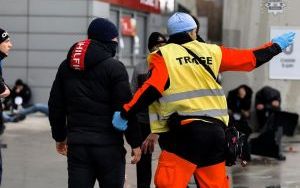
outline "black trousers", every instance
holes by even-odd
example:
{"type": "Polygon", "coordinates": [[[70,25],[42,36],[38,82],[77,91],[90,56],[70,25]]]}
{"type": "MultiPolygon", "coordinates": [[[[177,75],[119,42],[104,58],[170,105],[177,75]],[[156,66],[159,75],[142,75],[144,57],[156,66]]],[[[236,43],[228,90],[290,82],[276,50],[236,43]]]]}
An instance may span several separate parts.
{"type": "MultiPolygon", "coordinates": [[[[142,154],[141,159],[137,164],[136,166],[137,180],[137,188],[150,188],[151,183],[152,171],[152,154],[150,153],[146,153],[148,154],[142,154]]],[[[139,123],[140,126],[142,139],[145,140],[150,133],[150,125],[146,123],[139,123]]]]}
{"type": "Polygon", "coordinates": [[[96,180],[98,180],[100,188],[123,188],[125,179],[125,159],[126,151],[124,146],[114,146],[116,145],[108,146],[84,145],[72,145],[72,144],[68,146],[68,174],[69,178],[68,180],[69,188],[93,188],[96,180]]]}
{"type": "Polygon", "coordinates": [[[2,179],[2,155],[1,150],[2,150],[0,146],[0,185],[1,187],[2,179]]]}
{"type": "Polygon", "coordinates": [[[211,123],[203,121],[194,121],[190,123],[182,126],[180,125],[167,133],[160,135],[159,143],[162,147],[162,149],[166,150],[179,156],[195,164],[199,167],[203,167],[216,164],[225,161],[225,149],[226,147],[225,134],[224,130],[222,126],[215,123],[211,123]]]}
{"type": "MultiPolygon", "coordinates": [[[[2,103],[0,100],[0,106],[1,104],[0,111],[0,135],[4,133],[4,129],[5,129],[2,113],[3,113],[2,110],[2,103]]],[[[2,158],[1,149],[1,145],[0,147],[0,185],[1,187],[2,179],[2,169],[3,171],[2,166],[3,166],[2,163],[2,158]]]]}

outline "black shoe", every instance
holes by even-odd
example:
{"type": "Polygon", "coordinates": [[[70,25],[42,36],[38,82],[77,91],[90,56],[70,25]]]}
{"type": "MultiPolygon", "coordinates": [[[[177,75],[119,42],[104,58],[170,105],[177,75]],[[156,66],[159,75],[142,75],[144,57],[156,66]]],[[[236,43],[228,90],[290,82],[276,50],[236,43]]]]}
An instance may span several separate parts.
{"type": "Polygon", "coordinates": [[[0,125],[0,134],[1,136],[4,132],[5,128],[6,128],[4,124],[2,125],[0,125]]]}
{"type": "Polygon", "coordinates": [[[286,157],[284,155],[280,154],[279,155],[277,158],[279,161],[285,161],[286,159],[286,157]]]}
{"type": "Polygon", "coordinates": [[[25,115],[21,114],[16,114],[13,119],[13,122],[18,122],[23,120],[27,117],[25,115]]]}

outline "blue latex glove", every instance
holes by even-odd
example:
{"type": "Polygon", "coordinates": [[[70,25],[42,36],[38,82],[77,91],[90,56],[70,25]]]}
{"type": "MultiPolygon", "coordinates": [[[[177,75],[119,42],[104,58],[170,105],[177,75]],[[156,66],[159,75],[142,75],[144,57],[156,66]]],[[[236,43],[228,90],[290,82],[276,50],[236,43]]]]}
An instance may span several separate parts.
{"type": "Polygon", "coordinates": [[[287,47],[293,43],[295,36],[295,32],[290,32],[286,33],[277,37],[273,38],[272,41],[273,43],[277,43],[280,47],[283,50],[287,48],[287,47]]]}
{"type": "Polygon", "coordinates": [[[113,125],[117,130],[124,131],[127,129],[127,122],[128,122],[127,120],[122,118],[120,114],[120,111],[115,111],[117,112],[114,112],[112,123],[113,125]]]}

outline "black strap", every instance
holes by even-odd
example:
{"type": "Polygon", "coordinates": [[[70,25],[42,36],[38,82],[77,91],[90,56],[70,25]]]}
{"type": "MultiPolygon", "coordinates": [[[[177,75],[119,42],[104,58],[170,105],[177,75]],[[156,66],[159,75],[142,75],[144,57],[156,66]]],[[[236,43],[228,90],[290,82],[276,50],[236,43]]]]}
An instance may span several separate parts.
{"type": "Polygon", "coordinates": [[[207,70],[214,79],[214,80],[218,80],[217,79],[211,68],[202,60],[193,52],[189,49],[183,46],[182,47],[186,49],[188,53],[194,57],[203,67],[207,70]]]}

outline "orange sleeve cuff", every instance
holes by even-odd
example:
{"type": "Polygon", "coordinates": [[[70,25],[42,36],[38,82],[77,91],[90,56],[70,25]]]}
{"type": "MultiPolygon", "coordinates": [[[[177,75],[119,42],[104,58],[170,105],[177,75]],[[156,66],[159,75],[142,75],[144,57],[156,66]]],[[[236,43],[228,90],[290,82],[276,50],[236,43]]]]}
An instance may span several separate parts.
{"type": "Polygon", "coordinates": [[[135,105],[143,93],[151,86],[153,86],[158,92],[162,94],[165,89],[165,86],[169,78],[167,68],[165,64],[164,60],[162,56],[156,53],[148,55],[149,69],[151,71],[151,75],[139,89],[137,90],[132,99],[129,103],[123,105],[124,110],[127,112],[135,105]]]}

